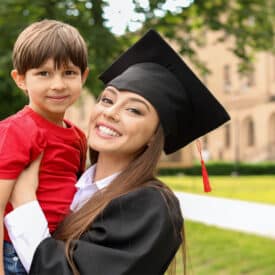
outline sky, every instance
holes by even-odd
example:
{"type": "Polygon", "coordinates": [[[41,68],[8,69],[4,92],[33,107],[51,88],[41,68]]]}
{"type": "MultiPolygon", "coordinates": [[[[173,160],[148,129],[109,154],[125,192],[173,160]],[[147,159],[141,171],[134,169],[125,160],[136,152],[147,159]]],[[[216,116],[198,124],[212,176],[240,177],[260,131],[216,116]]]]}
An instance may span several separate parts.
{"type": "MultiPolygon", "coordinates": [[[[128,24],[130,31],[134,31],[141,27],[141,23],[132,21],[137,20],[143,20],[142,15],[135,14],[133,10],[134,6],[131,0],[105,0],[109,3],[109,7],[105,7],[105,17],[108,18],[108,26],[111,27],[111,31],[116,34],[119,35],[123,34],[128,24]]],[[[165,5],[165,9],[175,12],[180,8],[184,7],[188,7],[194,0],[167,0],[165,5]]],[[[148,0],[139,0],[140,4],[144,7],[148,7],[148,0]]],[[[159,11],[155,16],[160,16],[163,14],[159,11]]]]}

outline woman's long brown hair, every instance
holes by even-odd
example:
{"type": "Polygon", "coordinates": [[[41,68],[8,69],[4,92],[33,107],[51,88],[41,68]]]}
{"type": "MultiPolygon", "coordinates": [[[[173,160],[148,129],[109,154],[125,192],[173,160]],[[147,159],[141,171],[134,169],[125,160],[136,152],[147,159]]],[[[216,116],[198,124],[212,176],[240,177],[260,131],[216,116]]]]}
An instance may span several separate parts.
{"type": "MultiPolygon", "coordinates": [[[[58,229],[55,235],[56,238],[65,242],[66,257],[73,271],[74,275],[80,275],[72,259],[73,241],[79,239],[82,234],[86,232],[96,218],[112,200],[142,186],[149,186],[151,182],[155,181],[156,169],[157,164],[160,158],[164,142],[164,135],[161,126],[158,126],[153,139],[136,158],[132,160],[126,168],[115,178],[107,188],[94,194],[91,199],[86,202],[79,210],[68,215],[58,229]]],[[[96,163],[98,154],[96,151],[90,150],[90,156],[91,164],[96,163]]],[[[164,185],[160,185],[161,190],[169,194],[172,192],[164,185]]]]}

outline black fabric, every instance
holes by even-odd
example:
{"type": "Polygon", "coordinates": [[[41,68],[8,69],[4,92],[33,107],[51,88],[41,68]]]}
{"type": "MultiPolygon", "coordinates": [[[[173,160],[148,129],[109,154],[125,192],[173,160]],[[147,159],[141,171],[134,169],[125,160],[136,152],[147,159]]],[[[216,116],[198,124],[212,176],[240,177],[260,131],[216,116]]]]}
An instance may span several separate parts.
{"type": "Polygon", "coordinates": [[[150,30],[139,40],[116,60],[106,71],[101,74],[99,78],[107,85],[113,86],[121,91],[125,90],[134,92],[146,98],[156,109],[159,115],[161,124],[164,130],[165,136],[165,145],[164,150],[167,154],[172,153],[188,144],[195,139],[216,128],[230,119],[229,115],[207,88],[191,70],[174,50],[165,41],[156,31],[150,30]]]}
{"type": "MultiPolygon", "coordinates": [[[[167,195],[153,187],[144,187],[112,201],[102,214],[96,220],[87,233],[83,235],[81,239],[76,242],[76,247],[73,256],[81,275],[153,275],[164,274],[171,260],[175,254],[182,240],[180,234],[183,223],[183,221],[178,201],[173,194],[167,195]]],[[[48,238],[41,243],[36,251],[30,273],[32,275],[68,275],[72,274],[65,258],[63,243],[52,238],[48,238]]]]}

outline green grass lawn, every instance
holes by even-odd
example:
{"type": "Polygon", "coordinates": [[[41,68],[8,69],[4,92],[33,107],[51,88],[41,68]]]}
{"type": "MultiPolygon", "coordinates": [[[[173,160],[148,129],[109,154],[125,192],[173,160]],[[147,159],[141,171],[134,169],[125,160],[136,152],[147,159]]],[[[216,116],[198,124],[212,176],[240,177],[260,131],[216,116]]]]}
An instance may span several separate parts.
{"type": "MultiPolygon", "coordinates": [[[[275,275],[275,240],[254,235],[219,228],[189,221],[186,221],[187,257],[187,275],[275,275]]],[[[237,177],[225,176],[211,176],[210,180],[213,191],[206,196],[213,196],[265,203],[275,204],[275,176],[241,176],[237,177]]],[[[163,176],[159,178],[174,190],[200,194],[205,194],[203,191],[202,178],[197,176],[175,176],[171,177],[163,176]]],[[[182,266],[178,266],[177,275],[183,275],[182,266]]]]}
{"type": "MultiPolygon", "coordinates": [[[[187,221],[186,223],[187,253],[187,275],[237,275],[241,274],[252,275],[275,275],[275,240],[242,233],[238,232],[225,230],[211,226],[206,226],[198,223],[187,221]]],[[[177,275],[183,274],[182,267],[180,260],[178,258],[177,263],[177,275]]]]}
{"type": "MultiPolygon", "coordinates": [[[[249,201],[259,202],[266,203],[275,204],[275,176],[234,176],[236,177],[228,176],[210,176],[210,182],[213,189],[211,193],[207,193],[207,195],[237,199],[249,201]]],[[[205,194],[203,191],[202,177],[198,176],[161,176],[160,179],[167,184],[173,189],[177,191],[181,191],[200,194],[205,194]]]]}

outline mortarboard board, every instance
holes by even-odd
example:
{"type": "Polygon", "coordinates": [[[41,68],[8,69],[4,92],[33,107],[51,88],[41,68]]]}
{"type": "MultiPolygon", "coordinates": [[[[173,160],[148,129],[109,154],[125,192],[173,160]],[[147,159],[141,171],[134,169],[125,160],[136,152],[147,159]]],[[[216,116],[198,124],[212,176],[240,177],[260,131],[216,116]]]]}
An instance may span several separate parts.
{"type": "Polygon", "coordinates": [[[105,71],[99,77],[106,85],[113,86],[119,90],[124,90],[136,93],[144,97],[154,106],[158,113],[165,137],[165,141],[164,150],[166,154],[172,153],[188,144],[192,141],[214,129],[231,119],[223,107],[185,63],[181,58],[165,41],[155,30],[149,30],[146,34],[124,53],[105,71]]]}

